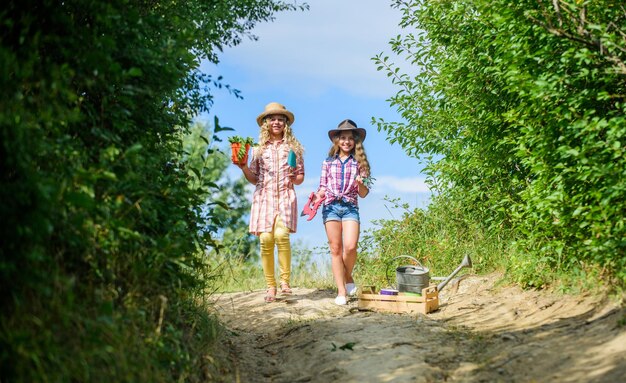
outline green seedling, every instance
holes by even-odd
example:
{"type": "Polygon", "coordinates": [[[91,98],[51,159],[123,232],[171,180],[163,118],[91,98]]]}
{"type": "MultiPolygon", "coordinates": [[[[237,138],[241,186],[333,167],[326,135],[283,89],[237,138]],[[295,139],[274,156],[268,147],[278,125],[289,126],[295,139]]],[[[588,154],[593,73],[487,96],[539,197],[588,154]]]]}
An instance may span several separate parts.
{"type": "Polygon", "coordinates": [[[243,159],[246,153],[246,145],[254,146],[254,139],[251,137],[246,137],[244,138],[240,136],[235,135],[228,138],[228,140],[231,144],[236,143],[237,143],[241,144],[239,150],[238,148],[237,157],[239,160],[243,159]]]}

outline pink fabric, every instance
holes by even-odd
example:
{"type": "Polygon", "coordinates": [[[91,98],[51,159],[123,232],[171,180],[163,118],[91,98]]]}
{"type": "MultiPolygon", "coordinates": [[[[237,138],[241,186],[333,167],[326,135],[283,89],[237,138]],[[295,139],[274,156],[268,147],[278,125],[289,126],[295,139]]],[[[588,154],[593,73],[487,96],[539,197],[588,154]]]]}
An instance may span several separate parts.
{"type": "Polygon", "coordinates": [[[338,156],[328,158],[323,162],[320,180],[320,189],[325,189],[325,199],[324,204],[327,205],[336,200],[342,200],[358,207],[358,184],[355,180],[357,175],[361,174],[361,178],[366,176],[362,174],[360,166],[351,154],[343,163],[338,156]]]}
{"type": "Polygon", "coordinates": [[[282,140],[273,143],[269,141],[265,144],[259,157],[253,156],[249,168],[257,178],[256,188],[253,195],[249,228],[250,233],[257,235],[266,232],[272,232],[275,218],[278,214],[290,232],[295,233],[297,229],[297,201],[294,186],[287,175],[292,171],[296,174],[304,174],[304,166],[302,157],[297,155],[297,165],[294,171],[289,167],[288,160],[290,147],[282,140]]]}

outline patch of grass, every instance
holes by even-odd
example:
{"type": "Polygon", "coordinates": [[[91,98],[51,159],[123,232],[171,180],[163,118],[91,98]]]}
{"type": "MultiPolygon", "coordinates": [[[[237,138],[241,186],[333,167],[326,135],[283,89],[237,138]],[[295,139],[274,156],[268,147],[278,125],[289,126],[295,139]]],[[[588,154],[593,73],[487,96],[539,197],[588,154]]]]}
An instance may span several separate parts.
{"type": "MultiPolygon", "coordinates": [[[[212,253],[210,263],[213,270],[213,277],[215,278],[214,287],[216,291],[223,292],[246,291],[265,289],[266,286],[260,259],[245,260],[241,257],[226,257],[212,253]]],[[[292,241],[292,254],[291,287],[318,288],[330,288],[334,286],[329,264],[314,259],[312,250],[305,248],[299,241],[292,241]]],[[[278,278],[278,264],[277,257],[275,254],[275,263],[276,267],[275,274],[278,278]]]]}

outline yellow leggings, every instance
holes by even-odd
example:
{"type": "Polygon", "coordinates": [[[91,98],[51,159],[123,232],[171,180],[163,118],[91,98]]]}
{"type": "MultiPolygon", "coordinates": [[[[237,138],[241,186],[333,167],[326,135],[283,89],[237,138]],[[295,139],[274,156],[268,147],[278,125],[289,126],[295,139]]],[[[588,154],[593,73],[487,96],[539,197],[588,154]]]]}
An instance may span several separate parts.
{"type": "Polygon", "coordinates": [[[278,250],[278,258],[280,273],[280,281],[288,284],[290,280],[291,258],[290,235],[289,229],[284,224],[279,214],[275,219],[272,232],[262,233],[259,235],[260,243],[261,261],[266,281],[267,287],[276,287],[274,255],[274,247],[276,246],[278,250]]]}

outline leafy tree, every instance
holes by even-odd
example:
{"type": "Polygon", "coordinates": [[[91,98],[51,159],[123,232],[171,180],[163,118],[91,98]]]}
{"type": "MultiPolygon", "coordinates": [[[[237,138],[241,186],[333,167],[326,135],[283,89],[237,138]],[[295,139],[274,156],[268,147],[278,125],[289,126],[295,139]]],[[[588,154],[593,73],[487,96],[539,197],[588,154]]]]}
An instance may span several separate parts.
{"type": "Polygon", "coordinates": [[[626,220],[624,213],[626,191],[625,120],[626,63],[625,13],[616,1],[481,1],[447,0],[431,2],[417,0],[394,2],[403,12],[402,27],[408,32],[391,41],[393,51],[407,58],[408,68],[396,64],[381,54],[375,58],[380,70],[385,70],[400,90],[389,102],[400,111],[406,123],[377,121],[379,129],[384,130],[409,153],[424,159],[429,177],[440,195],[434,203],[445,204],[452,199],[463,207],[468,222],[481,222],[489,235],[511,233],[517,252],[507,267],[524,284],[540,286],[550,277],[536,273],[538,269],[551,271],[598,268],[608,277],[615,276],[623,283],[626,279],[626,220]]]}
{"type": "Polygon", "coordinates": [[[0,13],[0,96],[1,216],[4,222],[0,234],[0,381],[205,381],[212,368],[206,355],[218,328],[199,303],[205,288],[206,263],[200,250],[215,245],[214,237],[219,221],[215,213],[203,211],[206,196],[219,190],[208,170],[185,157],[182,139],[193,117],[211,106],[211,89],[225,86],[220,80],[199,72],[200,59],[216,62],[221,49],[247,37],[257,22],[272,21],[275,12],[307,7],[270,0],[110,1],[90,0],[5,2],[0,13]]]}
{"type": "Polygon", "coordinates": [[[209,224],[203,229],[217,234],[214,249],[206,249],[210,257],[213,252],[224,252],[226,256],[240,258],[245,260],[258,258],[258,238],[248,232],[248,223],[246,219],[250,211],[251,203],[248,190],[248,183],[243,176],[233,181],[227,176],[226,171],[231,164],[230,157],[217,149],[216,145],[223,141],[217,134],[224,131],[230,131],[234,129],[227,127],[222,127],[219,123],[219,119],[215,116],[214,123],[214,132],[210,141],[205,135],[211,132],[203,125],[198,123],[194,124],[190,132],[184,139],[185,156],[192,165],[189,175],[193,185],[203,179],[213,187],[209,192],[202,196],[208,203],[203,209],[203,213],[209,213],[212,218],[213,224],[209,224]],[[206,173],[200,174],[196,169],[204,169],[206,173]]]}

